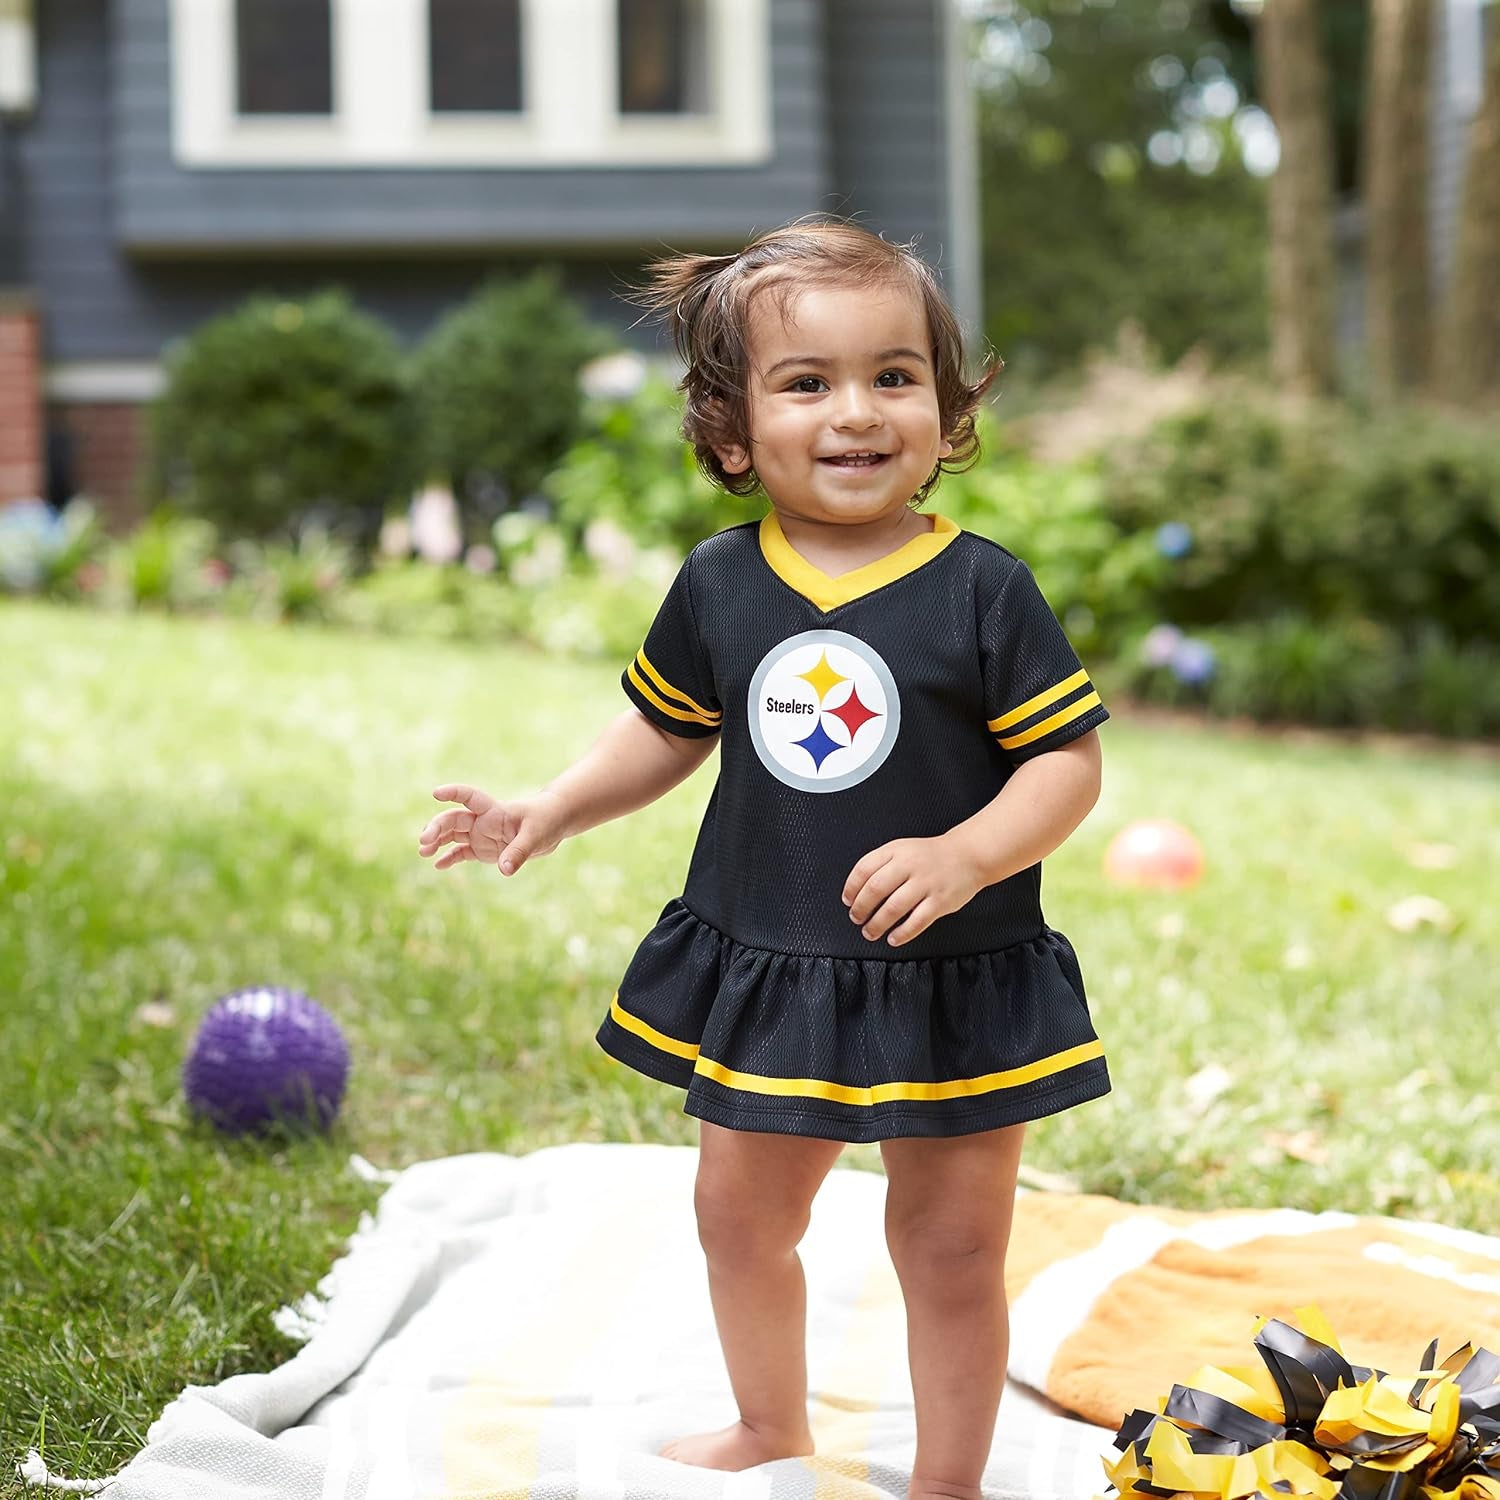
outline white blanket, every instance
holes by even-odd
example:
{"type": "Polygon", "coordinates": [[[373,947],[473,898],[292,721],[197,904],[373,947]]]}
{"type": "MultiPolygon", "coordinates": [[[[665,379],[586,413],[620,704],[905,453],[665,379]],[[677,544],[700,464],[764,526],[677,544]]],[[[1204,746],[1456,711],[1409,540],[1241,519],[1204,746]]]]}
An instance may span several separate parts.
{"type": "MultiPolygon", "coordinates": [[[[823,1183],[800,1251],[808,1282],[809,1414],[817,1452],[734,1473],[688,1466],[655,1455],[670,1437],[726,1426],[738,1416],[717,1340],[692,1205],[696,1148],[614,1143],[561,1145],[520,1156],[473,1154],[417,1164],[398,1174],[318,1290],[277,1320],[305,1345],[278,1369],[187,1388],[149,1429],[147,1445],[107,1486],[108,1500],[717,1500],[872,1500],[905,1494],[916,1442],[903,1304],[883,1236],[884,1177],[838,1166],[823,1183]]],[[[988,1500],[1087,1500],[1106,1488],[1100,1457],[1111,1452],[1111,1431],[1074,1420],[1013,1382],[1003,1400],[983,1491],[988,1500]]],[[[60,1483],[35,1460],[22,1471],[35,1481],[60,1483]]]]}

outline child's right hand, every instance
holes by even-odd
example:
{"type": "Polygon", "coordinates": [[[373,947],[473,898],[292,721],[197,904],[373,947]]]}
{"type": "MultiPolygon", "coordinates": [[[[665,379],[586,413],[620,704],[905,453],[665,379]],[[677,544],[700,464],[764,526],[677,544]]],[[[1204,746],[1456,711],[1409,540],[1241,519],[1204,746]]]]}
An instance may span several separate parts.
{"type": "Polygon", "coordinates": [[[434,866],[441,870],[470,859],[498,866],[504,875],[514,874],[531,855],[544,855],[556,849],[566,834],[563,811],[557,799],[544,791],[529,798],[500,803],[480,789],[458,784],[436,787],[432,796],[441,801],[458,801],[463,807],[447,809],[432,817],[419,836],[419,854],[428,858],[445,844],[454,845],[434,866]]]}

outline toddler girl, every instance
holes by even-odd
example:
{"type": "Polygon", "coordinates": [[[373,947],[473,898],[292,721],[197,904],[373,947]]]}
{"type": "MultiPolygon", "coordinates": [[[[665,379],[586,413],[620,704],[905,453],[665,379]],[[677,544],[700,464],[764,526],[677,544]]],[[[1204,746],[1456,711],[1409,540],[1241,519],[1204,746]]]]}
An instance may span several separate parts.
{"type": "Polygon", "coordinates": [[[766,233],[737,254],[658,259],[637,298],[668,321],[686,363],[684,432],[706,474],[736,495],[765,490],[765,519],[721,531],[691,551],[621,682],[630,704],[583,757],[538,792],[499,801],[471,786],[443,785],[419,846],[442,869],[475,858],[510,875],[566,838],[659,798],[719,747],[722,761],[685,881],[631,960],[596,1037],[605,1052],[643,1073],[686,1090],[684,1110],[701,1121],[695,1207],[716,1321],[740,1419],[721,1431],[678,1438],[659,1451],[679,1461],[731,1471],[813,1450],[807,1415],[804,1279],[797,1251],[817,1189],[847,1142],[879,1141],[887,1179],[886,1235],[905,1303],[918,1441],[908,1500],[978,1496],[1005,1375],[1008,1334],[1003,1268],[1025,1122],[1104,1095],[1110,1084],[1073,949],[1040,911],[1040,861],[1076,828],[1099,796],[1101,702],[1024,562],[1002,547],[921,508],[944,468],[966,468],[978,454],[973,415],[997,368],[966,384],[960,330],[929,267],[911,251],[843,221],[818,219],[766,233]]]}

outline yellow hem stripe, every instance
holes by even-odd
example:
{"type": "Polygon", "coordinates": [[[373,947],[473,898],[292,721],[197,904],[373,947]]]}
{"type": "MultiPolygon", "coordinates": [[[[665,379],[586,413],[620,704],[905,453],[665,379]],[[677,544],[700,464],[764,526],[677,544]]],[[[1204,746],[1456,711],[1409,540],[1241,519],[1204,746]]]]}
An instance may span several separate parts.
{"type": "Polygon", "coordinates": [[[1087,682],[1087,671],[1081,668],[1076,673],[1023,703],[1018,707],[989,722],[987,726],[990,731],[997,733],[1029,717],[1035,712],[1087,682]]]}
{"type": "Polygon", "coordinates": [[[617,991],[611,1002],[611,1014],[616,1022],[664,1052],[695,1060],[695,1072],[727,1086],[764,1095],[812,1097],[855,1105],[868,1105],[895,1100],[935,1100],[971,1096],[1024,1085],[1061,1072],[1104,1055],[1103,1042],[1098,1039],[1019,1067],[966,1079],[937,1082],[893,1082],[864,1087],[842,1085],[817,1079],[773,1077],[735,1071],[701,1055],[699,1047],[668,1037],[621,1009],[617,991]]]}
{"type": "Polygon", "coordinates": [[[1084,697],[1068,705],[1060,711],[1020,734],[999,740],[1000,745],[1006,749],[1018,748],[1046,735],[1056,729],[1074,721],[1095,706],[1099,706],[1101,701],[1097,691],[1092,691],[1084,697]]]}
{"type": "Polygon", "coordinates": [[[667,682],[649,661],[642,648],[637,655],[636,661],[646,673],[666,695],[695,710],[707,719],[718,720],[722,715],[699,704],[688,695],[667,682]]]}
{"type": "Polygon", "coordinates": [[[699,1052],[698,1046],[673,1039],[656,1030],[643,1020],[628,1013],[619,1005],[618,990],[612,999],[610,1009],[612,1017],[620,1026],[632,1032],[657,1049],[688,1059],[696,1059],[699,1052]]]}
{"type": "Polygon", "coordinates": [[[800,555],[787,540],[773,510],[763,518],[757,530],[761,551],[769,567],[789,586],[825,613],[874,591],[923,566],[963,533],[950,518],[933,513],[933,530],[914,537],[888,555],[835,577],[828,575],[800,555]]]}
{"type": "Polygon", "coordinates": [[[637,670],[633,660],[627,669],[627,674],[630,680],[650,702],[667,715],[681,721],[700,724],[715,729],[720,728],[720,720],[695,712],[690,712],[677,708],[663,700],[637,670]]]}

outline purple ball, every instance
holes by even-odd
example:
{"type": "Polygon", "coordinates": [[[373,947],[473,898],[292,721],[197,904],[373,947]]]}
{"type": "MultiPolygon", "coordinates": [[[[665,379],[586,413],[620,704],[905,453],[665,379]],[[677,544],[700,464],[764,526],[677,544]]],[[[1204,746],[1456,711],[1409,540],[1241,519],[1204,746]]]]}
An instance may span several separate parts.
{"type": "Polygon", "coordinates": [[[201,1023],[183,1070],[184,1088],[191,1111],[231,1134],[258,1129],[279,1121],[291,1126],[328,1127],[338,1112],[349,1070],[349,1049],[338,1025],[330,1014],[302,992],[278,987],[253,987],[226,994],[211,1007],[201,1023]]]}

